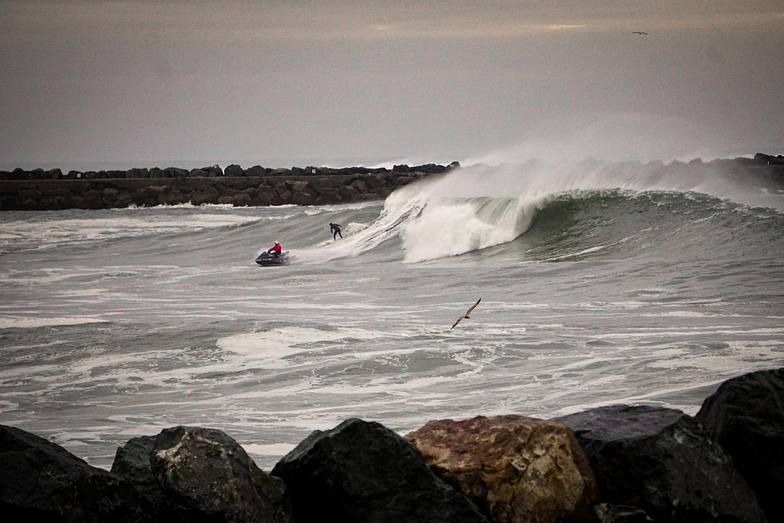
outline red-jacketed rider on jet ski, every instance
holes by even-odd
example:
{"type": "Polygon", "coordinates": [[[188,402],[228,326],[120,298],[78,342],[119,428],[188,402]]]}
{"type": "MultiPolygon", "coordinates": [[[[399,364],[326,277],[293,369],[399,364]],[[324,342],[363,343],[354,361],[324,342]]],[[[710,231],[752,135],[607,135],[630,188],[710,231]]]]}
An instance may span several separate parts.
{"type": "Polygon", "coordinates": [[[267,252],[274,256],[277,257],[281,256],[282,249],[281,245],[276,241],[273,247],[271,247],[267,252]]]}

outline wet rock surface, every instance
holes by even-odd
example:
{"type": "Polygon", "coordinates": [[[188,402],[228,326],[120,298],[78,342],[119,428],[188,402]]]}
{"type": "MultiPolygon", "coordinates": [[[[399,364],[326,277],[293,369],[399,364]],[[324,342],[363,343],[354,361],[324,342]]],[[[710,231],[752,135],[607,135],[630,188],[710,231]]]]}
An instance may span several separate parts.
{"type": "Polygon", "coordinates": [[[735,468],[732,459],[725,450],[711,439],[701,425],[693,418],[677,410],[645,406],[612,405],[557,418],[573,429],[597,477],[602,502],[631,506],[644,510],[653,520],[689,523],[717,521],[737,521],[761,523],[766,521],[755,494],[735,468]]]}
{"type": "Polygon", "coordinates": [[[317,431],[313,433],[274,467],[271,474],[281,477],[290,489],[297,523],[332,521],[340,521],[384,523],[426,522],[437,523],[485,522],[485,518],[469,500],[437,477],[427,465],[414,445],[378,423],[352,419],[327,432],[317,431]]]}
{"type": "Polygon", "coordinates": [[[134,483],[153,508],[152,513],[156,521],[179,522],[197,521],[226,522],[293,523],[292,509],[285,485],[281,480],[267,475],[256,466],[239,444],[223,432],[213,429],[180,426],[164,430],[155,437],[134,438],[117,452],[112,471],[134,483]]]}
{"type": "Polygon", "coordinates": [[[5,521],[66,522],[85,522],[128,523],[148,520],[149,511],[136,488],[129,482],[117,475],[91,466],[59,446],[35,435],[19,429],[0,425],[0,512],[5,521]]]}
{"type": "Polygon", "coordinates": [[[521,522],[586,522],[593,521],[592,506],[598,502],[598,489],[591,469],[571,430],[563,424],[519,416],[508,415],[489,418],[482,416],[460,422],[449,420],[431,421],[420,429],[405,436],[414,443],[438,476],[474,501],[492,521],[502,523],[521,522]]]}
{"type": "Polygon", "coordinates": [[[733,459],[736,468],[758,495],[760,503],[769,521],[784,521],[784,511],[779,503],[779,497],[784,490],[784,368],[752,373],[729,380],[721,385],[717,391],[707,399],[695,417],[705,428],[713,439],[724,448],[733,459]]]}
{"type": "Polygon", "coordinates": [[[111,472],[93,467],[60,446],[17,428],[0,426],[0,510],[8,521],[83,522],[306,522],[317,521],[373,522],[540,522],[597,521],[601,523],[662,522],[771,522],[784,520],[774,498],[781,490],[784,369],[752,373],[726,381],[705,403],[695,418],[677,410],[647,406],[610,405],[547,421],[514,415],[433,421],[403,437],[377,423],[351,418],[329,431],[314,431],[267,474],[260,470],[236,441],[218,429],[177,426],[153,436],[134,437],[118,450],[111,472]]]}

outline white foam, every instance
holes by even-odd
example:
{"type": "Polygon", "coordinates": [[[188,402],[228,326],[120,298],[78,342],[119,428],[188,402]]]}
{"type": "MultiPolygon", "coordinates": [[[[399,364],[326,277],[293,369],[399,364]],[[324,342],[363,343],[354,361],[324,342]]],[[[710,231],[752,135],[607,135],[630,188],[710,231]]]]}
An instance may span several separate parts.
{"type": "Polygon", "coordinates": [[[711,316],[708,314],[692,311],[669,311],[664,313],[652,314],[643,314],[640,316],[648,316],[671,317],[696,318],[701,318],[711,316]]]}
{"type": "Polygon", "coordinates": [[[10,412],[15,410],[19,407],[18,403],[6,400],[0,400],[0,413],[10,412]]]}
{"type": "Polygon", "coordinates": [[[42,219],[31,221],[15,221],[0,223],[0,239],[11,241],[25,241],[36,244],[38,248],[48,248],[58,244],[83,241],[91,241],[140,236],[149,234],[168,233],[232,226],[259,221],[260,216],[246,216],[226,213],[192,212],[181,215],[162,214],[154,209],[145,211],[139,209],[123,209],[119,216],[97,217],[91,214],[89,218],[42,219]]]}
{"type": "Polygon", "coordinates": [[[418,189],[418,194],[399,191],[390,196],[385,203],[385,211],[393,213],[412,205],[402,227],[406,262],[416,262],[458,255],[512,241],[529,228],[539,198],[517,198],[519,192],[507,184],[491,184],[494,173],[481,170],[458,170],[431,183],[414,185],[411,190],[418,189]]]}
{"type": "Polygon", "coordinates": [[[0,316],[0,329],[19,328],[33,328],[51,326],[58,326],[75,325],[104,322],[105,320],[94,317],[30,317],[8,316],[0,316]]]}
{"type": "Polygon", "coordinates": [[[274,443],[270,444],[245,444],[241,446],[249,453],[262,456],[282,456],[287,454],[296,447],[296,445],[287,443],[274,443]]]}
{"type": "Polygon", "coordinates": [[[347,338],[364,339],[371,339],[379,337],[380,333],[354,328],[344,328],[333,330],[328,330],[300,327],[286,327],[264,331],[240,334],[219,339],[216,344],[225,350],[242,354],[254,354],[258,349],[258,344],[283,345],[290,347],[297,345],[339,340],[347,338]]]}
{"type": "Polygon", "coordinates": [[[246,333],[222,338],[217,341],[218,347],[224,350],[241,356],[251,362],[253,366],[262,366],[266,368],[280,368],[290,365],[283,359],[288,356],[318,349],[324,349],[346,339],[361,339],[365,340],[377,338],[382,334],[361,329],[353,328],[345,328],[334,330],[327,330],[299,327],[285,327],[260,332],[246,333]]]}

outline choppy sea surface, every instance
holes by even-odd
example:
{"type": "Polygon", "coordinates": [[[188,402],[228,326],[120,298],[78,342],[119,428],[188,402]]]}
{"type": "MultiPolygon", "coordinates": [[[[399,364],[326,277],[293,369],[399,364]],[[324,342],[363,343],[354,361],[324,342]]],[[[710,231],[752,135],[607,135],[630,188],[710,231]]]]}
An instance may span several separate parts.
{"type": "Polygon", "coordinates": [[[265,471],[315,429],[330,429],[351,416],[377,421],[404,435],[433,419],[513,414],[547,418],[614,403],[662,405],[693,414],[722,381],[747,372],[784,366],[784,198],[776,188],[733,179],[720,173],[694,179],[652,177],[637,165],[550,168],[532,165],[473,166],[403,188],[383,202],[317,207],[236,208],[225,206],[135,208],[119,210],[0,213],[0,423],[22,428],[54,441],[95,466],[110,469],[116,449],[134,436],[151,435],[178,424],[219,428],[237,440],[265,471]],[[253,259],[277,240],[292,258],[288,267],[259,267],[253,259]],[[452,323],[481,297],[481,304],[453,330],[452,323]],[[328,223],[342,223],[344,237],[333,240],[328,223]]]}

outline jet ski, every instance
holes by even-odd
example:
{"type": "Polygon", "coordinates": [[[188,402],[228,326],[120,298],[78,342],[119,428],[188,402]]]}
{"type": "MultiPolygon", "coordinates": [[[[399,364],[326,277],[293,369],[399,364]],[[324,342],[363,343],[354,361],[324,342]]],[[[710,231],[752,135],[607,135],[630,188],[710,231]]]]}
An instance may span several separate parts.
{"type": "Polygon", "coordinates": [[[269,251],[263,251],[255,260],[256,263],[261,266],[280,266],[288,264],[288,253],[284,252],[280,254],[273,253],[269,251]]]}

